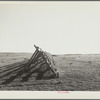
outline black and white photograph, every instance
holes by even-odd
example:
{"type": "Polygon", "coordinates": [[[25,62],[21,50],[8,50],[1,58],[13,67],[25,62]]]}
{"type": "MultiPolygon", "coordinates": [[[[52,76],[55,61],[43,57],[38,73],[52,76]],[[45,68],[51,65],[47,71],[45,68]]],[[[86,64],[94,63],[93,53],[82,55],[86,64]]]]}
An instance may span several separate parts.
{"type": "Polygon", "coordinates": [[[0,2],[0,91],[57,91],[58,94],[69,93],[68,91],[100,91],[100,2],[88,1],[66,1],[60,2],[62,1],[32,1],[30,2],[24,1],[20,2],[0,2]]]}

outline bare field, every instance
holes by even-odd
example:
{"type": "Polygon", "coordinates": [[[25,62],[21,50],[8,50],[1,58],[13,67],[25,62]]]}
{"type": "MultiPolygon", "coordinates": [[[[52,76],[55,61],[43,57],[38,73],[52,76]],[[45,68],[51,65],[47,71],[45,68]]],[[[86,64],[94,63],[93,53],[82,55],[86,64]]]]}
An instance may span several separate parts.
{"type": "Polygon", "coordinates": [[[16,71],[17,67],[15,67],[21,64],[21,63],[25,64],[29,58],[30,58],[32,54],[24,53],[0,53],[0,86],[0,90],[24,90],[41,91],[100,91],[100,55],[98,54],[83,54],[85,55],[78,54],[74,54],[58,55],[54,55],[53,57],[55,61],[57,69],[60,75],[60,77],[55,79],[41,80],[35,80],[34,77],[35,74],[32,74],[27,82],[21,82],[22,76],[15,77],[17,78],[10,83],[8,84],[2,84],[3,82],[11,76],[14,76],[16,73],[15,69],[16,71]]]}

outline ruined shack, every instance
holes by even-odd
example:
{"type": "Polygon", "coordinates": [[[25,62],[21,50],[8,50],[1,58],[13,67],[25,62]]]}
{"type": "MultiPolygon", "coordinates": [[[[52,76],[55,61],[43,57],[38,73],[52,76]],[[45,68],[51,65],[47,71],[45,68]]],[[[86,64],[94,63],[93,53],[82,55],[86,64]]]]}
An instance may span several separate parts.
{"type": "Polygon", "coordinates": [[[36,49],[32,56],[31,57],[28,61],[21,64],[17,65],[16,66],[12,65],[14,67],[8,66],[8,69],[10,70],[5,69],[7,70],[7,73],[6,73],[1,76],[0,75],[0,79],[1,79],[6,76],[7,77],[9,77],[1,84],[8,84],[15,80],[18,76],[19,77],[21,78],[21,82],[25,82],[28,81],[31,76],[34,75],[35,79],[36,80],[49,79],[53,78],[57,78],[59,77],[59,73],[57,72],[57,68],[53,59],[52,55],[49,53],[44,51],[40,48],[38,46],[34,45],[34,46],[36,49]]]}
{"type": "Polygon", "coordinates": [[[28,62],[25,66],[25,72],[31,73],[35,74],[33,73],[37,73],[38,74],[36,78],[36,80],[39,79],[51,78],[55,78],[59,77],[59,73],[57,71],[53,58],[51,54],[43,51],[42,49],[34,45],[34,46],[36,49],[34,53],[28,62]]]}

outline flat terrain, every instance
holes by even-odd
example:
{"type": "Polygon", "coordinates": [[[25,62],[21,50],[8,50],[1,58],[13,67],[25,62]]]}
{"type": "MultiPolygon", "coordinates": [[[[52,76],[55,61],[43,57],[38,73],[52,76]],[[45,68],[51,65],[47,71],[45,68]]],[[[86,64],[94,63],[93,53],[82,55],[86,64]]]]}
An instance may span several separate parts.
{"type": "Polygon", "coordinates": [[[3,82],[9,78],[9,76],[12,76],[16,74],[16,69],[20,66],[18,65],[23,64],[24,67],[24,65],[28,60],[31,56],[33,54],[23,53],[0,53],[0,90],[25,90],[42,91],[100,91],[100,55],[94,54],[85,54],[83,55],[79,54],[75,54],[57,55],[53,55],[54,60],[58,71],[60,75],[60,77],[55,79],[41,80],[35,80],[32,75],[27,82],[21,82],[21,76],[19,76],[14,80],[8,84],[2,84],[3,82]],[[15,73],[12,72],[14,71],[15,73]]]}

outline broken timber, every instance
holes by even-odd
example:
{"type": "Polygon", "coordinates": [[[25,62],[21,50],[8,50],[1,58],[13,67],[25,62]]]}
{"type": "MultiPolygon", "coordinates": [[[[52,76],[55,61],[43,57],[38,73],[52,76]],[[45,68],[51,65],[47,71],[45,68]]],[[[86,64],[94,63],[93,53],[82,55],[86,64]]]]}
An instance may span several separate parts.
{"type": "MultiPolygon", "coordinates": [[[[58,72],[57,72],[57,69],[55,68],[55,64],[52,55],[49,53],[43,51],[42,49],[39,48],[40,48],[34,45],[35,48],[37,49],[35,51],[31,58],[30,58],[29,62],[26,64],[25,69],[27,73],[30,70],[32,64],[34,64],[35,62],[39,62],[39,60],[44,60],[42,62],[44,61],[45,63],[44,64],[46,64],[46,67],[48,67],[46,69],[49,69],[47,70],[48,71],[48,70],[52,72],[52,76],[54,78],[58,77],[58,72]]],[[[45,74],[46,71],[44,70],[44,71],[41,71],[41,70],[43,70],[41,67],[43,67],[43,65],[42,66],[39,66],[40,71],[39,71],[39,75],[40,73],[45,74]]],[[[36,67],[36,66],[33,66],[36,67]]],[[[44,68],[45,69],[45,68],[44,68]]]]}
{"type": "MultiPolygon", "coordinates": [[[[6,76],[6,75],[10,76],[9,75],[11,76],[2,83],[3,84],[8,84],[10,83],[19,76],[20,77],[23,79],[20,81],[24,82],[28,81],[28,80],[32,74],[37,73],[36,80],[43,79],[57,78],[59,77],[59,73],[57,71],[53,58],[51,54],[43,51],[43,50],[38,47],[34,45],[34,46],[36,49],[34,53],[31,57],[27,62],[24,63],[26,64],[17,65],[20,67],[15,66],[16,69],[14,70],[9,70],[9,72],[0,77],[2,78],[6,76]]],[[[13,67],[14,69],[14,66],[13,67]]]]}

